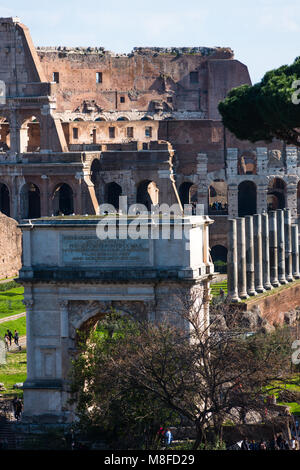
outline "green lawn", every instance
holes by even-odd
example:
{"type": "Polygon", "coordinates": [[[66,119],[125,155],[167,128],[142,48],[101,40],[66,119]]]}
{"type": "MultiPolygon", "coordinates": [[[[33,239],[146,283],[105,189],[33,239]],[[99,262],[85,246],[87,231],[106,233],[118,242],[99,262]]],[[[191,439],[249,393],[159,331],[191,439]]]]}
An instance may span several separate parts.
{"type": "Polygon", "coordinates": [[[20,351],[10,352],[7,353],[7,363],[4,365],[0,365],[0,382],[5,384],[6,391],[0,392],[2,396],[3,395],[13,396],[15,395],[22,396],[23,391],[18,389],[13,389],[13,385],[16,383],[25,382],[27,373],[26,370],[27,365],[26,348],[20,351]]]}
{"type": "Polygon", "coordinates": [[[221,287],[224,291],[226,296],[227,294],[227,280],[213,284],[211,284],[211,294],[214,298],[215,297],[220,295],[220,291],[221,287]]]}
{"type": "Polygon", "coordinates": [[[0,319],[10,315],[14,315],[20,313],[25,312],[26,308],[22,302],[24,293],[24,289],[21,285],[20,287],[15,287],[5,291],[0,291],[0,319]]]}
{"type": "Polygon", "coordinates": [[[8,328],[13,334],[16,329],[18,332],[20,337],[21,336],[25,336],[26,334],[26,316],[25,316],[15,320],[9,321],[2,323],[0,323],[0,337],[3,338],[8,328]]]}

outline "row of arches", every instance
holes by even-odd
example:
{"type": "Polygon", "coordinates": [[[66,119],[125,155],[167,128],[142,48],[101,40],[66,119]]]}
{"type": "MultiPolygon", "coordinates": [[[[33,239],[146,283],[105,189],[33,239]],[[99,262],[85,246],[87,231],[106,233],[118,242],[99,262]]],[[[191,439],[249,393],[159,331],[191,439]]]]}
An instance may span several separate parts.
{"type": "MultiPolygon", "coordinates": [[[[20,212],[22,218],[39,218],[41,213],[40,204],[40,191],[37,185],[29,182],[24,185],[20,192],[20,212]]],[[[251,215],[257,213],[257,189],[254,181],[242,181],[238,187],[238,215],[242,217],[246,215],[251,215]]],[[[68,215],[74,213],[74,197],[72,188],[67,183],[60,183],[54,190],[51,196],[53,215],[63,214],[68,215]]],[[[225,182],[221,180],[215,180],[210,186],[208,191],[209,207],[208,213],[211,215],[222,215],[228,213],[227,192],[227,186],[225,182]]],[[[267,205],[269,210],[283,209],[286,205],[286,183],[280,178],[274,178],[269,185],[267,197],[267,205]]],[[[159,202],[159,189],[156,183],[150,180],[144,180],[137,185],[136,196],[136,202],[145,205],[149,211],[152,205],[157,205],[159,202]]],[[[119,207],[119,198],[122,194],[122,188],[117,182],[111,182],[104,185],[104,202],[113,205],[117,210],[119,207]]],[[[197,186],[191,182],[183,182],[179,187],[179,195],[182,205],[197,202],[197,186]]],[[[0,182],[0,211],[10,217],[10,191],[6,184],[0,182]]],[[[96,188],[101,186],[99,174],[99,161],[96,162],[92,168],[91,179],[96,188]]],[[[298,213],[300,213],[300,183],[299,181],[297,194],[298,206],[298,213]]]]}
{"type": "MultiPolygon", "coordinates": [[[[32,219],[41,217],[41,196],[39,187],[35,184],[30,182],[23,185],[20,191],[20,217],[24,219],[32,219]]],[[[74,212],[74,201],[72,188],[67,183],[63,183],[56,186],[51,196],[52,206],[52,211],[53,215],[58,215],[62,214],[69,215],[74,212]]],[[[0,183],[0,211],[6,215],[11,217],[10,202],[10,193],[8,188],[4,183],[0,183]]]]}
{"type": "MultiPolygon", "coordinates": [[[[130,121],[131,119],[127,116],[120,116],[116,119],[115,120],[109,119],[103,116],[99,116],[92,121],[96,122],[100,122],[103,121],[107,122],[126,121],[130,121]]],[[[140,120],[141,121],[150,121],[154,119],[150,116],[144,116],[140,119],[136,119],[135,117],[134,121],[140,120]]],[[[73,119],[73,123],[74,122],[90,121],[92,119],[85,119],[81,117],[76,117],[73,119]]]]}
{"type": "MultiPolygon", "coordinates": [[[[23,120],[20,126],[19,133],[20,131],[20,150],[23,154],[23,152],[34,152],[40,150],[41,140],[41,128],[39,120],[36,116],[30,116],[23,120]]],[[[6,151],[10,149],[11,143],[11,139],[10,124],[8,119],[4,117],[0,117],[0,151],[6,151]]]]}
{"type": "MultiPolygon", "coordinates": [[[[228,207],[227,184],[222,180],[214,180],[209,187],[208,204],[208,213],[211,215],[228,215],[228,207]]],[[[239,217],[256,214],[257,210],[257,189],[256,185],[253,181],[247,180],[240,183],[238,187],[238,213],[239,217]]],[[[282,209],[286,207],[286,184],[283,179],[276,177],[269,182],[267,197],[267,211],[271,210],[282,209]]],[[[298,213],[300,213],[300,184],[299,182],[297,193],[298,209],[298,213]]]]}

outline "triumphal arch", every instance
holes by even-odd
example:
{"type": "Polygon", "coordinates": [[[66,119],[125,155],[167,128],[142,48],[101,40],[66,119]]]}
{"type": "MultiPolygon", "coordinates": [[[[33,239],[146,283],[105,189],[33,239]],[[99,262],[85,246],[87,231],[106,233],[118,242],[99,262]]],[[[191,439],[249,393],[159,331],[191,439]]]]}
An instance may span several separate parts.
{"type": "Polygon", "coordinates": [[[196,294],[204,322],[208,322],[209,308],[209,287],[213,272],[213,265],[210,260],[208,242],[210,220],[208,216],[194,216],[176,217],[166,220],[162,217],[154,219],[150,214],[131,218],[123,217],[51,217],[29,221],[21,226],[23,233],[23,266],[20,272],[20,282],[25,286],[25,301],[27,313],[27,341],[28,363],[27,379],[24,384],[24,407],[23,422],[68,423],[74,419],[74,412],[68,403],[69,395],[68,373],[71,359],[76,357],[76,337],[78,330],[92,327],[100,318],[112,309],[130,314],[139,319],[158,321],[168,318],[172,321],[178,321],[178,303],[175,298],[179,291],[187,296],[196,294]],[[111,230],[108,237],[106,222],[111,230]]]}

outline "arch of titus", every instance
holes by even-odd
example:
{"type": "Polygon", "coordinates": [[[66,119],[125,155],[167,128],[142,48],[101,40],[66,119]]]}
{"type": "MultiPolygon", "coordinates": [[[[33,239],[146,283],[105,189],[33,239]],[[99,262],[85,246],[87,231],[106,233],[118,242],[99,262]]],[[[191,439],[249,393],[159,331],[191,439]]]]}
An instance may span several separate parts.
{"type": "Polygon", "coordinates": [[[161,218],[154,224],[152,218],[143,215],[142,223],[150,235],[135,239],[125,236],[135,219],[111,219],[116,225],[117,238],[100,240],[96,234],[97,224],[101,218],[53,218],[37,219],[21,225],[23,236],[23,266],[20,272],[20,282],[25,286],[25,301],[27,312],[27,379],[24,384],[24,406],[23,423],[68,423],[74,419],[74,414],[68,402],[69,394],[68,372],[71,358],[76,357],[76,334],[80,329],[93,327],[99,319],[113,308],[121,312],[131,313],[135,318],[159,321],[167,317],[174,322],[178,322],[178,292],[189,295],[195,291],[201,307],[198,312],[204,322],[208,322],[209,308],[209,287],[214,267],[209,259],[208,234],[211,221],[207,216],[174,217],[169,224],[161,218]],[[186,235],[180,238],[177,231],[183,228],[186,235]]]}

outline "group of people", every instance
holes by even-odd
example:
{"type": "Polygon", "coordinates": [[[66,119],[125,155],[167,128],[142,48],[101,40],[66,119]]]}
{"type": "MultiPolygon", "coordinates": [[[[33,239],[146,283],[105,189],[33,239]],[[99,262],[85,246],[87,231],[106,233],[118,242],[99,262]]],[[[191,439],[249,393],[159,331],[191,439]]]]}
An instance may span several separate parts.
{"type": "Polygon", "coordinates": [[[11,347],[12,341],[13,338],[15,345],[19,347],[20,350],[21,348],[19,345],[19,335],[16,329],[14,332],[14,335],[8,328],[7,331],[4,336],[5,344],[7,350],[9,350],[9,347],[11,347]]]}
{"type": "Polygon", "coordinates": [[[157,433],[157,437],[162,447],[169,447],[171,444],[173,440],[173,436],[169,428],[163,429],[165,428],[161,427],[160,428],[157,433]]]}
{"type": "Polygon", "coordinates": [[[282,433],[278,433],[280,434],[275,435],[273,439],[269,441],[266,441],[262,439],[258,442],[253,440],[248,441],[246,437],[240,444],[240,450],[253,450],[257,451],[264,450],[300,450],[300,442],[298,436],[293,436],[289,439],[283,437],[282,433]]]}
{"type": "Polygon", "coordinates": [[[227,211],[228,207],[228,205],[226,202],[224,205],[220,202],[216,201],[210,204],[210,209],[214,211],[227,211]]]}

